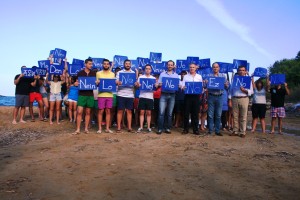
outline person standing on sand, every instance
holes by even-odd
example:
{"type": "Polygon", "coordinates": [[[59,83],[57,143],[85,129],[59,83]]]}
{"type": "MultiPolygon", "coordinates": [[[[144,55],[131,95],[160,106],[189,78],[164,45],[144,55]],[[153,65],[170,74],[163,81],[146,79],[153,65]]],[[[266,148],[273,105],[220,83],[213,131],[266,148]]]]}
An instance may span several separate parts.
{"type": "MultiPolygon", "coordinates": [[[[23,74],[19,74],[15,76],[14,83],[16,85],[15,94],[15,107],[13,113],[13,119],[12,124],[17,124],[17,118],[19,110],[20,110],[20,123],[26,123],[26,121],[24,121],[25,107],[29,107],[29,95],[31,79],[25,78],[23,74]],[[21,111],[20,109],[21,107],[21,111]]],[[[22,66],[21,68],[26,68],[26,66],[22,66]]]]}
{"type": "MultiPolygon", "coordinates": [[[[89,133],[88,128],[89,127],[91,110],[94,106],[94,99],[93,90],[79,90],[78,102],[77,103],[78,107],[77,110],[76,127],[76,131],[72,134],[75,135],[80,133],[80,129],[82,118],[84,108],[85,110],[85,129],[84,133],[87,134],[89,133]]],[[[93,60],[89,58],[85,60],[85,68],[82,70],[78,72],[77,76],[80,77],[96,77],[96,72],[92,71],[93,61],[93,60]]]]}
{"type": "MultiPolygon", "coordinates": [[[[111,111],[113,103],[113,93],[111,92],[99,92],[98,95],[98,110],[99,108],[98,115],[98,129],[97,133],[99,134],[102,133],[102,120],[104,111],[105,109],[105,115],[106,127],[105,132],[108,133],[113,133],[110,129],[111,111]]],[[[97,80],[96,81],[97,85],[99,85],[101,79],[107,79],[107,78],[111,79],[115,78],[115,76],[113,72],[111,72],[110,67],[110,63],[108,59],[103,59],[102,63],[103,69],[103,70],[97,72],[96,75],[97,80]]]]}
{"type": "Polygon", "coordinates": [[[271,88],[271,84],[270,81],[267,81],[267,89],[271,94],[271,114],[270,112],[272,119],[271,126],[271,130],[270,134],[274,134],[275,128],[276,119],[278,118],[278,133],[281,134],[282,134],[282,117],[283,119],[286,115],[285,112],[284,103],[285,99],[285,95],[290,95],[290,92],[287,83],[284,83],[285,88],[282,88],[281,84],[275,85],[275,86],[271,88]]]}
{"type": "MultiPolygon", "coordinates": [[[[229,96],[228,95],[229,101],[228,103],[230,108],[231,106],[233,111],[234,125],[233,132],[228,135],[231,136],[239,136],[243,138],[245,138],[246,134],[247,118],[247,114],[249,102],[249,98],[252,94],[253,92],[252,85],[250,85],[250,89],[246,89],[243,87],[230,87],[229,96]]],[[[239,76],[246,76],[247,72],[245,66],[239,66],[237,72],[239,76]]]]}

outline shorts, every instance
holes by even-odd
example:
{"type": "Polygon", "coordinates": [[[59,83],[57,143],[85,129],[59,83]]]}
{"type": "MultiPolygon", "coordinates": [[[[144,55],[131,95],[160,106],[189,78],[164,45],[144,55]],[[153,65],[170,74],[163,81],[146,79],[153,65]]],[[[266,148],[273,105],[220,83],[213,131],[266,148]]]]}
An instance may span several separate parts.
{"type": "Polygon", "coordinates": [[[31,92],[29,95],[29,102],[32,103],[36,100],[37,101],[41,101],[42,99],[42,95],[39,93],[35,92],[31,92]]]}
{"type": "Polygon", "coordinates": [[[141,98],[140,97],[138,104],[138,109],[141,110],[153,110],[154,108],[154,101],[153,99],[141,98]]]}
{"type": "Polygon", "coordinates": [[[15,107],[29,107],[29,95],[15,95],[15,107]]]}
{"type": "Polygon", "coordinates": [[[138,110],[136,109],[138,109],[139,99],[140,98],[134,98],[134,109],[138,110]]]}
{"type": "Polygon", "coordinates": [[[98,109],[101,109],[110,108],[108,109],[112,108],[113,102],[113,97],[98,97],[98,109]]]}
{"type": "Polygon", "coordinates": [[[50,93],[50,97],[49,101],[52,102],[57,101],[61,101],[62,99],[61,93],[56,94],[52,93],[50,93]]]}
{"type": "Polygon", "coordinates": [[[94,96],[83,96],[79,95],[78,100],[78,106],[90,108],[93,108],[94,106],[94,96]]]}
{"type": "Polygon", "coordinates": [[[117,105],[117,95],[115,94],[113,94],[113,107],[116,107],[117,105]]]}
{"type": "Polygon", "coordinates": [[[133,108],[134,98],[129,98],[125,97],[117,96],[118,105],[118,109],[120,110],[129,109],[127,110],[132,110],[133,108]]]}
{"type": "Polygon", "coordinates": [[[69,102],[76,102],[78,101],[71,99],[66,100],[69,102]]]}
{"type": "Polygon", "coordinates": [[[178,100],[180,101],[175,101],[175,106],[174,113],[183,113],[184,109],[184,101],[182,100],[178,100]]]}
{"type": "Polygon", "coordinates": [[[275,117],[276,119],[276,117],[283,118],[286,116],[285,112],[285,108],[283,107],[271,107],[271,117],[275,117]]]}
{"type": "Polygon", "coordinates": [[[44,98],[48,98],[48,93],[41,93],[43,99],[44,98]]]}
{"type": "Polygon", "coordinates": [[[266,104],[253,104],[251,109],[252,111],[252,118],[257,118],[259,117],[261,119],[265,118],[266,108],[266,104]]]}

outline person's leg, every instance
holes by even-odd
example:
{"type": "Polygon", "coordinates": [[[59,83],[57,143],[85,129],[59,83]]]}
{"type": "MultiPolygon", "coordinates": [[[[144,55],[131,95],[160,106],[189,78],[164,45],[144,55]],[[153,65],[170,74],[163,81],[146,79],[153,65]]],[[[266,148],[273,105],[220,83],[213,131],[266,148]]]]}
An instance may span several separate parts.
{"type": "Polygon", "coordinates": [[[23,106],[22,105],[20,112],[20,122],[22,123],[26,123],[26,121],[24,121],[25,109],[27,107],[23,106]]]}
{"type": "Polygon", "coordinates": [[[52,124],[53,124],[53,115],[54,111],[55,101],[50,101],[50,106],[49,119],[49,123],[52,124]]]}
{"type": "Polygon", "coordinates": [[[168,103],[167,115],[168,119],[167,117],[168,120],[166,126],[167,131],[168,129],[170,130],[172,126],[172,116],[175,103],[175,93],[173,94],[169,94],[168,103]]]}
{"type": "Polygon", "coordinates": [[[32,121],[36,120],[35,119],[33,111],[33,102],[30,102],[29,109],[32,121]]]}
{"type": "Polygon", "coordinates": [[[282,134],[282,117],[278,117],[278,128],[279,134],[282,134]]]}
{"type": "Polygon", "coordinates": [[[191,117],[191,119],[193,131],[194,134],[199,134],[199,108],[200,110],[199,105],[199,97],[197,96],[193,96],[192,99],[192,101],[190,105],[191,117]]]}
{"type": "Polygon", "coordinates": [[[37,100],[39,109],[39,114],[40,120],[43,120],[44,114],[44,105],[42,99],[43,98],[37,100]]]}
{"type": "Polygon", "coordinates": [[[99,109],[98,112],[98,133],[101,133],[102,129],[102,121],[104,109],[99,109]]]}
{"type": "Polygon", "coordinates": [[[85,133],[88,133],[88,130],[90,122],[91,112],[91,108],[86,107],[88,108],[84,109],[86,110],[85,121],[85,133]]]}
{"type": "Polygon", "coordinates": [[[246,134],[247,122],[247,114],[248,110],[249,98],[241,98],[240,101],[240,126],[241,134],[244,135],[246,134]]]}
{"type": "Polygon", "coordinates": [[[111,122],[110,123],[111,117],[111,108],[105,108],[106,118],[106,129],[107,131],[110,130],[110,126],[111,122]]]}
{"type": "Polygon", "coordinates": [[[252,128],[251,132],[255,132],[257,124],[258,118],[253,118],[252,121],[252,128]]]}
{"type": "Polygon", "coordinates": [[[266,128],[265,119],[266,118],[261,118],[260,120],[262,129],[262,133],[265,133],[266,128]]]}
{"type": "MultiPolygon", "coordinates": [[[[61,112],[60,114],[61,110],[60,107],[61,109],[61,100],[57,100],[59,101],[56,101],[56,116],[61,116],[61,112]]],[[[58,117],[56,118],[57,124],[60,124],[60,120],[59,122],[60,118],[58,117]]]]}
{"type": "Polygon", "coordinates": [[[14,107],[13,116],[13,120],[12,124],[17,124],[17,118],[20,107],[14,107]]]}
{"type": "Polygon", "coordinates": [[[69,119],[71,123],[73,120],[73,106],[74,102],[73,101],[69,101],[69,119]]]}
{"type": "Polygon", "coordinates": [[[149,130],[151,127],[151,110],[147,110],[146,112],[147,122],[147,129],[149,130]]]}
{"type": "Polygon", "coordinates": [[[123,116],[123,114],[124,110],[122,109],[118,109],[117,114],[117,130],[121,130],[121,124],[123,116]]]}
{"type": "Polygon", "coordinates": [[[42,117],[46,118],[48,114],[49,106],[48,98],[46,96],[44,99],[43,97],[44,111],[44,116],[42,117]]]}
{"type": "Polygon", "coordinates": [[[216,134],[220,134],[221,117],[222,112],[223,98],[222,96],[217,96],[216,98],[214,112],[214,116],[215,120],[214,118],[215,123],[214,124],[215,128],[215,132],[216,134]]]}
{"type": "Polygon", "coordinates": [[[144,118],[145,114],[145,110],[140,110],[139,121],[140,119],[140,129],[143,129],[144,118]]]}
{"type": "Polygon", "coordinates": [[[237,134],[239,130],[239,104],[238,99],[234,98],[232,100],[232,104],[233,120],[233,133],[234,131],[236,135],[237,134]]]}
{"type": "Polygon", "coordinates": [[[73,121],[75,122],[77,118],[77,102],[73,102],[73,110],[72,108],[73,112],[73,117],[74,117],[73,121]]]}
{"type": "Polygon", "coordinates": [[[225,130],[226,128],[226,119],[227,111],[222,111],[221,117],[222,129],[225,130]]]}
{"type": "Polygon", "coordinates": [[[208,122],[209,134],[212,134],[213,133],[214,123],[214,115],[215,109],[214,111],[215,105],[215,97],[211,95],[209,95],[208,98],[208,109],[207,113],[208,117],[208,122]]]}
{"type": "MultiPolygon", "coordinates": [[[[76,125],[76,129],[75,133],[79,133],[80,132],[80,128],[82,119],[83,109],[85,109],[81,106],[78,106],[77,110],[76,125]]],[[[51,101],[50,103],[50,110],[51,108],[51,101]]]]}
{"type": "Polygon", "coordinates": [[[165,111],[167,106],[167,101],[166,97],[167,98],[165,94],[161,94],[161,97],[159,101],[159,110],[158,125],[158,131],[162,131],[163,129],[165,115],[165,111]]]}
{"type": "Polygon", "coordinates": [[[272,117],[271,126],[271,133],[274,133],[275,131],[275,126],[277,117],[272,117]]]}
{"type": "Polygon", "coordinates": [[[190,108],[190,98],[187,94],[185,97],[184,104],[184,111],[185,109],[184,116],[184,131],[186,134],[189,130],[189,124],[190,108]]]}

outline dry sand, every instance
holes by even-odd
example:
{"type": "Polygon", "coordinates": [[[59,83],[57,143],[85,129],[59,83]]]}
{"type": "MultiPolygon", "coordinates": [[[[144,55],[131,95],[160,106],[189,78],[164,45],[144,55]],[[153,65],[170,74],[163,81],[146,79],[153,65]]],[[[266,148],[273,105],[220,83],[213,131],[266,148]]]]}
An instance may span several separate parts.
{"type": "MultiPolygon", "coordinates": [[[[300,193],[300,157],[300,138],[296,136],[284,135],[273,135],[257,133],[249,134],[244,138],[227,136],[225,132],[223,137],[207,136],[181,135],[178,128],[171,135],[141,134],[132,133],[96,134],[96,127],[92,127],[90,134],[70,135],[74,130],[74,125],[67,121],[50,126],[48,122],[29,122],[25,124],[11,125],[12,107],[0,107],[0,199],[135,199],[256,199],[299,199],[300,193]]],[[[286,124],[294,128],[300,128],[300,122],[299,118],[286,119],[286,124]]]]}

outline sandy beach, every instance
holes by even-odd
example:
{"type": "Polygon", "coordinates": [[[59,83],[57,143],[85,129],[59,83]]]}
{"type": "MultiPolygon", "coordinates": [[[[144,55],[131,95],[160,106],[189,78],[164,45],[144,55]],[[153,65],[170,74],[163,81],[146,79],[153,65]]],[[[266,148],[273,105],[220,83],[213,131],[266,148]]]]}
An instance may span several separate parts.
{"type": "MultiPolygon", "coordinates": [[[[181,129],[175,129],[171,135],[142,134],[130,133],[96,134],[97,126],[92,126],[90,134],[70,135],[75,130],[74,125],[66,120],[59,125],[50,126],[48,122],[30,122],[26,111],[27,124],[11,125],[13,107],[0,107],[0,199],[141,199],[145,200],[154,199],[299,199],[300,193],[300,140],[299,136],[255,133],[248,133],[246,138],[230,137],[226,131],[223,137],[209,136],[181,135],[181,129]]],[[[297,133],[300,128],[300,118],[291,117],[284,120],[284,126],[297,133]]]]}

